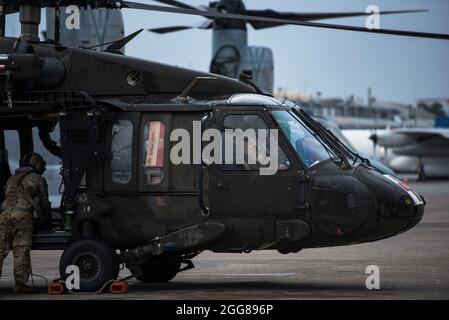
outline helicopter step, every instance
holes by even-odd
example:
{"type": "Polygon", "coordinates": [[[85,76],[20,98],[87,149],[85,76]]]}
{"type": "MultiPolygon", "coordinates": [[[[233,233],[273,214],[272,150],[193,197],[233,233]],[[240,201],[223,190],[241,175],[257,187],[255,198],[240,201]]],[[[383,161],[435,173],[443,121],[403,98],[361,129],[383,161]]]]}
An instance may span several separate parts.
{"type": "Polygon", "coordinates": [[[69,246],[72,240],[72,232],[64,229],[63,219],[59,210],[60,209],[51,209],[51,219],[35,226],[35,229],[33,233],[33,243],[32,250],[63,250],[69,246]]]}
{"type": "Polygon", "coordinates": [[[65,231],[50,231],[46,232],[38,232],[33,235],[33,245],[32,250],[63,250],[69,246],[72,239],[72,235],[71,232],[65,231]]]}

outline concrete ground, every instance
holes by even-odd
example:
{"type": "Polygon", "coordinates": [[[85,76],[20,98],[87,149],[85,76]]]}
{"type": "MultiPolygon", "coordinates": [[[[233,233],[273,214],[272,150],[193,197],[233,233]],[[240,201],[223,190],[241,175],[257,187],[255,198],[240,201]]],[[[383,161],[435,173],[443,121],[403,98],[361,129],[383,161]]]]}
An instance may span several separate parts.
{"type": "MultiPolygon", "coordinates": [[[[11,254],[5,261],[3,276],[0,280],[0,299],[173,299],[345,299],[449,299],[449,181],[436,180],[422,183],[410,182],[411,186],[426,197],[427,205],[424,218],[416,227],[404,234],[388,239],[372,243],[342,247],[304,250],[296,254],[282,255],[274,251],[258,252],[247,254],[216,254],[206,251],[194,259],[196,268],[179,274],[175,279],[166,284],[142,284],[135,280],[130,280],[130,292],[125,295],[102,294],[96,295],[77,295],[47,296],[45,282],[41,279],[35,278],[37,294],[21,296],[13,295],[12,259],[11,254]],[[380,269],[380,290],[366,290],[365,281],[368,275],[364,271],[368,265],[377,265],[380,269]]],[[[33,251],[32,256],[34,273],[53,279],[58,277],[58,263],[61,251],[33,251]]],[[[124,277],[128,273],[124,271],[120,274],[124,277]]]]}

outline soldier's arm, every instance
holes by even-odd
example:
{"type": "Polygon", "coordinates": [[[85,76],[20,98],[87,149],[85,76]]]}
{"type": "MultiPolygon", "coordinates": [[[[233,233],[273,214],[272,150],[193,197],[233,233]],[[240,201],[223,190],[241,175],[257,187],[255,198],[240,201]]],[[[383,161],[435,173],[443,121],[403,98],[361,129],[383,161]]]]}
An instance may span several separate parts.
{"type": "Polygon", "coordinates": [[[45,179],[46,178],[41,177],[39,185],[39,195],[38,193],[41,215],[40,219],[45,219],[49,217],[50,215],[51,203],[49,202],[48,187],[47,183],[45,179]]]}

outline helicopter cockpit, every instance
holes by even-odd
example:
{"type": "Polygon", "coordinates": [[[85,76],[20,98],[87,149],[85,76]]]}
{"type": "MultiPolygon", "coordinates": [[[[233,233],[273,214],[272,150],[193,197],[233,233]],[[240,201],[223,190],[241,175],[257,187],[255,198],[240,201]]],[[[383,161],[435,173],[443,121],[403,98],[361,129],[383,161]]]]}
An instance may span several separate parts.
{"type": "MultiPolygon", "coordinates": [[[[228,105],[259,105],[270,106],[269,112],[282,133],[296,153],[305,169],[308,169],[316,165],[329,159],[341,159],[341,147],[336,149],[336,145],[329,140],[330,133],[322,130],[323,128],[318,122],[307,116],[305,112],[295,103],[286,99],[282,100],[272,97],[253,94],[236,94],[228,100],[228,105]]],[[[354,156],[348,151],[349,149],[337,138],[339,146],[344,146],[344,152],[346,157],[352,160],[354,156]]]]}
{"type": "MultiPolygon", "coordinates": [[[[279,130],[279,143],[289,158],[293,171],[277,172],[274,179],[276,186],[269,192],[278,193],[276,197],[285,201],[293,201],[298,208],[312,211],[310,216],[315,227],[322,232],[320,237],[311,241],[327,243],[326,237],[331,237],[337,244],[364,241],[371,241],[408,230],[422,218],[424,200],[395,178],[384,174],[370,164],[369,160],[360,156],[349,148],[329,130],[313,119],[297,105],[290,101],[252,94],[236,94],[227,101],[228,113],[234,113],[233,106],[243,109],[259,106],[268,117],[267,121],[273,121],[273,127],[279,130]],[[282,187],[282,176],[288,172],[297,178],[296,194],[290,195],[286,190],[291,190],[287,183],[282,187]],[[284,192],[278,192],[277,188],[283,188],[284,192]],[[366,209],[360,210],[355,207],[366,209]],[[339,242],[339,238],[344,242],[339,242]]],[[[229,188],[233,189],[230,178],[225,184],[229,188]]],[[[239,190],[244,194],[245,185],[239,190]]],[[[278,212],[284,208],[279,204],[278,212]]],[[[247,109],[240,113],[250,113],[247,109]]],[[[287,216],[292,213],[282,213],[287,216]]],[[[237,193],[233,196],[238,197],[237,193]]]]}

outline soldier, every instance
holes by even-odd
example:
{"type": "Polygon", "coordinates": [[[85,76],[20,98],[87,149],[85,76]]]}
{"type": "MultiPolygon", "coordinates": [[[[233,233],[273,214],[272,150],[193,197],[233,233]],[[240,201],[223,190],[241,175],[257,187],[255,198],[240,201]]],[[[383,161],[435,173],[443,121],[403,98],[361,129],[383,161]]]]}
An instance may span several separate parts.
{"type": "Polygon", "coordinates": [[[423,162],[421,158],[421,157],[418,158],[417,169],[418,177],[418,181],[426,181],[425,167],[423,162]]]}
{"type": "Polygon", "coordinates": [[[46,163],[40,155],[36,153],[28,153],[20,163],[20,167],[11,178],[8,179],[5,190],[5,198],[0,216],[0,277],[2,272],[3,260],[12,248],[14,256],[14,270],[15,286],[14,291],[17,293],[30,293],[34,290],[26,284],[31,273],[31,265],[30,252],[32,244],[33,224],[38,220],[47,218],[49,213],[50,205],[48,198],[48,188],[46,180],[42,176],[45,170],[46,163]]]}

